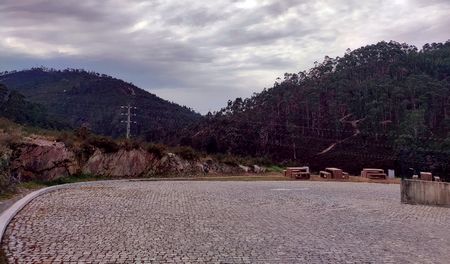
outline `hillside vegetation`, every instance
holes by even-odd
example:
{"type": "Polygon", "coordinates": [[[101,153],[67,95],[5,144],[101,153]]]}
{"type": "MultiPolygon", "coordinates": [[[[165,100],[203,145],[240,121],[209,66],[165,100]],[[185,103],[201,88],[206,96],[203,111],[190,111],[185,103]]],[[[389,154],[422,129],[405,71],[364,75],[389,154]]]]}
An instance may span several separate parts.
{"type": "Polygon", "coordinates": [[[47,112],[45,108],[41,105],[27,101],[25,96],[15,91],[11,91],[4,85],[0,84],[0,117],[7,118],[17,123],[26,125],[31,126],[49,129],[63,129],[70,127],[62,122],[57,121],[49,117],[47,112]]]}
{"type": "Polygon", "coordinates": [[[134,122],[132,126],[132,134],[141,136],[151,141],[163,140],[171,136],[176,131],[199,120],[201,116],[190,109],[162,99],[129,83],[106,75],[82,70],[68,69],[62,71],[42,68],[35,68],[30,70],[9,72],[4,72],[0,77],[0,81],[10,89],[21,93],[31,102],[44,106],[51,117],[57,120],[63,120],[73,127],[88,126],[97,134],[118,137],[125,135],[125,125],[120,122],[126,118],[120,114],[126,112],[120,107],[129,104],[138,108],[132,112],[137,115],[131,117],[134,122]]]}
{"type": "Polygon", "coordinates": [[[337,166],[356,174],[364,167],[395,168],[398,175],[406,175],[423,169],[442,176],[450,174],[450,42],[427,44],[420,50],[414,46],[392,42],[381,42],[352,51],[348,50],[342,57],[333,58],[327,57],[308,71],[286,73],[283,79],[278,79],[272,87],[245,99],[238,98],[217,112],[207,114],[204,118],[189,109],[164,100],[129,83],[98,73],[69,69],[62,71],[40,68],[16,72],[5,72],[0,75],[0,82],[10,89],[0,86],[1,115],[20,123],[47,128],[61,128],[51,120],[65,121],[72,128],[87,127],[97,134],[115,137],[123,136],[125,131],[120,106],[128,104],[138,107],[131,133],[142,140],[183,145],[213,154],[231,154],[243,157],[253,157],[270,162],[297,165],[301,164],[310,165],[315,171],[327,166],[337,166]]]}
{"type": "Polygon", "coordinates": [[[206,120],[182,134],[181,143],[211,152],[228,152],[242,155],[263,156],[293,164],[305,163],[317,168],[325,166],[339,166],[356,173],[363,167],[372,166],[395,168],[403,174],[411,168],[431,170],[443,174],[449,171],[450,141],[450,42],[426,45],[420,50],[413,46],[394,42],[381,42],[352,51],[348,50],[344,56],[335,58],[325,57],[324,61],[308,71],[285,75],[283,79],[277,80],[273,87],[246,99],[238,98],[216,113],[207,115],[206,120]]]}

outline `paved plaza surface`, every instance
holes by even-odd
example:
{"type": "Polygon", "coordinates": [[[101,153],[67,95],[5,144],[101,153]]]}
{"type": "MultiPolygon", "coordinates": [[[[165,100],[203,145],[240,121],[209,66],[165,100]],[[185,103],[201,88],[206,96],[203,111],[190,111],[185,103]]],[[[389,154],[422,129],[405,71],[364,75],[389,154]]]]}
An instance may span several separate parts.
{"type": "Polygon", "coordinates": [[[232,182],[164,181],[156,182],[144,181],[120,182],[97,182],[45,194],[34,200],[19,213],[8,227],[2,246],[10,263],[450,263],[450,209],[446,208],[406,205],[399,204],[399,185],[327,182],[232,182]]]}

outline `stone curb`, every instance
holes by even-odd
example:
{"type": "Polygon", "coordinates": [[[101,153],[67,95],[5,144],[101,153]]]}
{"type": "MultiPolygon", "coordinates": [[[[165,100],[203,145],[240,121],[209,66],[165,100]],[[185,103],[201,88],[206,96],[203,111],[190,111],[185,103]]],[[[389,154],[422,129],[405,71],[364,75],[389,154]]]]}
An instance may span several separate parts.
{"type": "Polygon", "coordinates": [[[17,201],[0,215],[0,243],[9,223],[24,207],[34,199],[39,196],[50,192],[71,187],[79,183],[74,183],[72,184],[66,184],[53,186],[44,188],[30,193],[21,199],[17,201]]]}
{"type": "Polygon", "coordinates": [[[0,243],[2,240],[5,232],[11,220],[29,203],[37,197],[44,194],[54,191],[63,189],[67,189],[73,187],[86,184],[87,183],[98,183],[116,181],[129,181],[127,180],[107,180],[105,181],[81,182],[64,184],[47,187],[30,193],[21,199],[17,201],[0,215],[0,243]]]}
{"type": "MultiPolygon", "coordinates": [[[[7,209],[0,215],[0,243],[2,242],[4,234],[9,224],[14,217],[29,203],[39,196],[50,192],[73,187],[81,185],[88,183],[98,183],[124,181],[141,181],[146,179],[142,179],[136,178],[138,179],[131,179],[109,180],[104,180],[88,182],[81,182],[64,184],[52,186],[40,189],[30,193],[24,197],[17,201],[7,209]]],[[[158,178],[154,181],[168,180],[171,178],[158,178]]],[[[174,180],[189,180],[189,178],[179,178],[177,179],[171,179],[174,180]]]]}

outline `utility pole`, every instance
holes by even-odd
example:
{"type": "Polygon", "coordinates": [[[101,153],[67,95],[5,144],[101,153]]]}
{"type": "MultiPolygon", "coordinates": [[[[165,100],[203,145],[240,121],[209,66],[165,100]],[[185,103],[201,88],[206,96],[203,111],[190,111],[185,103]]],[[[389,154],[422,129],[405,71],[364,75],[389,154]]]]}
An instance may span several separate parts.
{"type": "Polygon", "coordinates": [[[132,121],[132,116],[136,116],[136,114],[132,113],[132,109],[137,109],[137,107],[132,106],[129,104],[125,106],[121,106],[121,109],[125,109],[126,111],[126,113],[121,113],[121,115],[126,115],[127,117],[126,121],[123,121],[122,119],[121,123],[126,123],[126,138],[128,139],[130,138],[131,130],[131,123],[132,123],[136,124],[137,122],[136,121],[132,121]]]}

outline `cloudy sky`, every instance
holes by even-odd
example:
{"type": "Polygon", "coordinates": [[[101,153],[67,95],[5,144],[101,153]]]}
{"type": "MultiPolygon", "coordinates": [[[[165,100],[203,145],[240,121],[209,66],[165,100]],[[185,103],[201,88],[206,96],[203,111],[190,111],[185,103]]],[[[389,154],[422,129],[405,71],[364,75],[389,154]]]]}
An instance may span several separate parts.
{"type": "Polygon", "coordinates": [[[352,49],[383,40],[394,40],[421,46],[428,42],[442,42],[450,39],[450,0],[229,0],[44,0],[0,0],[0,70],[23,69],[41,65],[57,68],[82,68],[108,74],[129,81],[161,97],[190,107],[202,113],[220,108],[225,105],[227,100],[250,95],[272,85],[276,78],[286,72],[295,72],[310,68],[314,61],[321,61],[325,55],[334,56],[342,55],[348,47],[352,49]]]}

